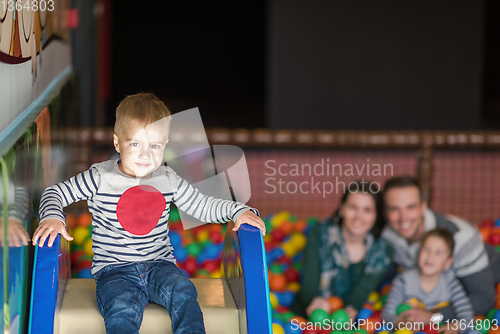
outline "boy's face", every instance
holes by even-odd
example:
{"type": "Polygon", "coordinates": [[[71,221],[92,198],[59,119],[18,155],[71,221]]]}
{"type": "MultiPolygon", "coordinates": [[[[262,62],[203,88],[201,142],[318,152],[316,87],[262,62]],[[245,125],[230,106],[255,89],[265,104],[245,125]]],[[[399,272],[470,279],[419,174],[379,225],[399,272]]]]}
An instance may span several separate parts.
{"type": "Polygon", "coordinates": [[[165,130],[158,124],[154,123],[145,127],[137,126],[130,126],[119,136],[113,134],[113,142],[116,150],[120,155],[121,160],[120,169],[126,174],[133,177],[143,177],[148,175],[159,167],[163,160],[163,153],[168,140],[168,136],[165,130]]]}
{"type": "Polygon", "coordinates": [[[428,276],[440,275],[444,270],[450,268],[453,261],[453,258],[448,247],[443,239],[439,237],[435,236],[429,236],[422,245],[419,255],[418,263],[421,274],[428,276]]]}

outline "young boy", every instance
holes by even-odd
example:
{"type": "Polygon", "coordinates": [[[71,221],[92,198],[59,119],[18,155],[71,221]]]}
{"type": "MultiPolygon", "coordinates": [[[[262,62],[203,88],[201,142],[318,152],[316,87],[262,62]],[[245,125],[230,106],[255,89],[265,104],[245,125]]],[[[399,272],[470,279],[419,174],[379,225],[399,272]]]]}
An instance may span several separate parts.
{"type": "Polygon", "coordinates": [[[169,235],[168,221],[170,202],[175,203],[178,208],[205,222],[235,222],[234,231],[242,224],[248,224],[258,227],[265,235],[265,225],[258,216],[258,211],[241,203],[218,199],[203,195],[162,162],[170,123],[170,112],[160,99],[151,94],[141,93],[124,98],[117,109],[113,144],[121,159],[107,161],[92,165],[89,170],[46,189],[42,196],[40,208],[40,224],[33,236],[33,246],[39,239],[42,246],[48,237],[48,247],[52,245],[58,233],[68,240],[73,240],[66,230],[63,208],[78,200],[87,200],[89,209],[93,216],[93,256],[92,272],[95,278],[97,306],[104,319],[107,333],[138,333],[146,304],[153,302],[165,306],[171,318],[173,333],[205,333],[202,313],[197,301],[197,292],[191,281],[176,267],[169,235]]]}
{"type": "MultiPolygon", "coordinates": [[[[426,233],[422,241],[418,261],[418,269],[410,270],[396,276],[393,281],[392,288],[382,313],[383,319],[387,322],[392,322],[396,330],[399,323],[413,322],[422,322],[426,324],[436,321],[441,322],[442,316],[438,309],[450,305],[454,311],[456,320],[450,319],[449,325],[445,324],[440,330],[446,333],[457,333],[471,323],[474,317],[471,303],[462,286],[450,269],[453,262],[454,239],[449,231],[442,229],[435,229],[426,233]],[[396,315],[397,307],[404,302],[411,305],[411,309],[396,315]]],[[[464,332],[468,332],[474,328],[467,327],[464,332]]]]}

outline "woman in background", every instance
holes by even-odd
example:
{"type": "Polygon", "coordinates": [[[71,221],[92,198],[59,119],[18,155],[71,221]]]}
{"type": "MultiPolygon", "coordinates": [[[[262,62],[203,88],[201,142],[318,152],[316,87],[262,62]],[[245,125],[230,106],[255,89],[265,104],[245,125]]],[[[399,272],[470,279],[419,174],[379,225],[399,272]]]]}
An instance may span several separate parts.
{"type": "Polygon", "coordinates": [[[336,296],[342,298],[346,310],[354,320],[358,311],[366,300],[370,292],[376,289],[381,282],[391,262],[392,254],[392,249],[380,236],[384,223],[382,212],[380,195],[376,192],[371,191],[368,181],[363,182],[351,182],[342,197],[340,205],[332,217],[314,226],[309,233],[306,247],[301,288],[291,306],[291,310],[302,317],[309,316],[314,309],[320,308],[331,313],[327,297],[336,296]]]}

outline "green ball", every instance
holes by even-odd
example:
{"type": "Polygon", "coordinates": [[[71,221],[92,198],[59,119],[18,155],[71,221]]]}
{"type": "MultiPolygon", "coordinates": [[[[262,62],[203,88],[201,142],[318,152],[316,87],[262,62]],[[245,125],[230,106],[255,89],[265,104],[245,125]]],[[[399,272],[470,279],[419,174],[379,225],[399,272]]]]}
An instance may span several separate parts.
{"type": "Polygon", "coordinates": [[[485,320],[481,321],[481,325],[482,325],[481,329],[478,329],[481,333],[486,334],[488,333],[489,329],[490,327],[491,329],[491,322],[487,324],[489,325],[488,328],[485,328],[485,322],[486,318],[485,320]]]}
{"type": "Polygon", "coordinates": [[[396,315],[398,315],[406,311],[411,309],[412,308],[409,304],[403,303],[398,306],[396,311],[396,315]]]}
{"type": "Polygon", "coordinates": [[[170,215],[169,216],[169,220],[173,222],[180,220],[180,216],[177,208],[175,208],[171,207],[170,215]]]}
{"type": "Polygon", "coordinates": [[[315,309],[311,314],[309,318],[311,322],[321,322],[321,324],[324,320],[329,319],[329,315],[325,310],[321,309],[315,309]]]}
{"type": "Polygon", "coordinates": [[[273,273],[278,274],[283,274],[284,272],[284,270],[282,266],[278,264],[271,264],[273,265],[269,266],[269,270],[273,273]]]}
{"type": "Polygon", "coordinates": [[[341,309],[342,310],[338,310],[332,313],[331,318],[332,322],[335,323],[343,323],[341,324],[349,323],[349,316],[347,312],[345,310],[341,309]]]}
{"type": "Polygon", "coordinates": [[[212,241],[210,240],[206,240],[204,241],[199,244],[200,246],[200,251],[206,248],[207,246],[212,245],[212,241]]]}
{"type": "Polygon", "coordinates": [[[496,251],[500,252],[500,245],[498,245],[495,247],[496,251]]]}
{"type": "Polygon", "coordinates": [[[197,257],[201,250],[201,249],[200,245],[196,243],[192,243],[186,247],[186,252],[187,250],[188,254],[193,255],[195,257],[197,257]]]}
{"type": "Polygon", "coordinates": [[[359,328],[355,330],[353,330],[353,334],[368,334],[368,333],[365,329],[359,328]]]}
{"type": "Polygon", "coordinates": [[[489,311],[488,312],[486,316],[486,320],[487,319],[491,321],[493,318],[497,310],[494,308],[489,311]]]}
{"type": "Polygon", "coordinates": [[[380,300],[381,300],[383,306],[384,305],[385,305],[386,302],[388,297],[388,294],[387,294],[383,296],[382,296],[380,300]]]}
{"type": "Polygon", "coordinates": [[[289,311],[282,313],[281,316],[282,320],[285,322],[291,321],[290,320],[291,318],[295,316],[295,314],[293,312],[289,311]]]}

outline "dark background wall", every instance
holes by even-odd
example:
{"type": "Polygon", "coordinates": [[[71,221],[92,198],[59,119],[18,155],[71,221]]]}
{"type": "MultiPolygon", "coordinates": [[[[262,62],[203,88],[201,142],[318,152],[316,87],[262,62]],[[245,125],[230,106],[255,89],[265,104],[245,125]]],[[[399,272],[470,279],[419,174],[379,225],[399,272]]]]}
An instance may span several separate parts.
{"type": "Polygon", "coordinates": [[[412,1],[382,0],[374,1],[360,0],[338,1],[319,0],[313,1],[273,0],[270,18],[270,89],[267,123],[271,128],[368,129],[472,129],[480,127],[481,105],[483,38],[483,3],[475,0],[451,1],[412,1]]]}
{"type": "Polygon", "coordinates": [[[302,129],[461,129],[500,128],[500,6],[494,0],[416,1],[382,0],[310,0],[256,0],[240,2],[225,0],[152,0],[148,6],[137,6],[135,0],[112,1],[111,30],[111,94],[106,105],[107,117],[95,117],[110,127],[114,121],[114,109],[125,96],[140,91],[150,91],[161,97],[174,112],[199,106],[205,126],[238,127],[258,127],[302,129]]]}

